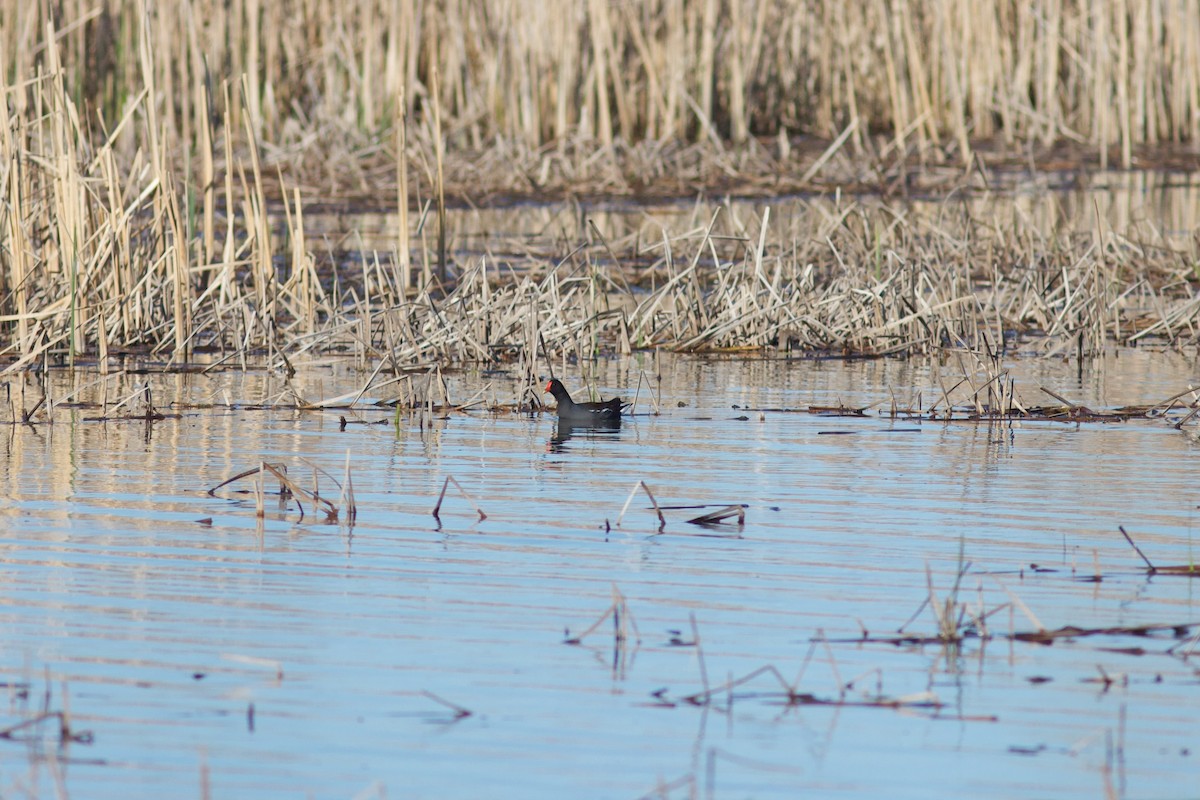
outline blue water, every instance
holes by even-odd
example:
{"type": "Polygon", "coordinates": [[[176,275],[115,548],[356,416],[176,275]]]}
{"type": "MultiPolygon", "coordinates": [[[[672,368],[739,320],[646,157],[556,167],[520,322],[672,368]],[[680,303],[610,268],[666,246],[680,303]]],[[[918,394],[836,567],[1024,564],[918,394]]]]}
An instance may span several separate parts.
{"type": "MultiPolygon", "coordinates": [[[[634,416],[617,432],[581,432],[559,442],[553,418],[471,411],[429,421],[368,407],[353,412],[192,408],[222,383],[236,403],[272,396],[263,376],[170,379],[154,389],[159,403],[175,400],[180,417],[155,423],[84,421],[95,409],[56,408],[52,424],[9,427],[3,440],[0,557],[0,680],[30,684],[29,701],[12,694],[2,724],[12,725],[48,704],[95,741],[58,748],[54,729],[35,741],[0,741],[0,795],[55,796],[56,780],[75,798],[199,796],[206,781],[211,797],[638,797],[660,791],[670,797],[1053,797],[1194,797],[1199,764],[1197,657],[1169,656],[1170,635],[1087,637],[1046,646],[997,639],[958,650],[844,641],[897,631],[935,588],[943,601],[963,560],[971,562],[958,599],[987,610],[1014,602],[988,619],[992,631],[1200,622],[1197,580],[1147,574],[1116,528],[1124,524],[1150,558],[1165,565],[1200,560],[1194,437],[1157,420],[1112,424],[922,422],[878,417],[893,400],[940,396],[936,363],[728,362],[665,360],[660,416],[651,416],[644,387],[634,416]],[[358,514],[354,527],[327,523],[267,497],[265,518],[257,520],[249,478],[209,496],[205,490],[262,460],[285,463],[301,485],[311,485],[312,463],[341,479],[349,452],[358,514]],[[763,676],[702,708],[678,701],[704,688],[701,665],[711,687],[771,664],[799,690],[827,699],[938,698],[941,709],[781,705],[777,680],[763,676]],[[683,522],[698,511],[668,510],[664,531],[640,489],[615,525],[638,480],[665,506],[746,503],[746,525],[704,529],[683,522]],[[611,604],[618,590],[637,626],[620,648],[607,622],[574,647],[563,638],[584,632],[611,604]],[[841,404],[876,407],[867,418],[831,418],[771,409],[841,404]],[[447,475],[471,495],[450,487],[438,522],[430,514],[447,475]],[[691,640],[694,615],[703,651],[670,640],[691,640]]],[[[1196,368],[1180,356],[1138,351],[1090,367],[1079,381],[1072,364],[1014,363],[1025,404],[1052,402],[1039,384],[1094,407],[1157,402],[1186,387],[1196,368]]],[[[307,397],[352,392],[366,376],[312,368],[297,378],[307,397]]],[[[631,395],[649,358],[600,366],[601,393],[631,395]]],[[[470,374],[450,376],[451,397],[471,397],[486,379],[470,374]]],[[[927,607],[905,630],[929,636],[937,627],[927,607]]],[[[322,476],[321,494],[337,503],[340,490],[322,476]]],[[[488,375],[502,398],[508,383],[488,375]]]]}

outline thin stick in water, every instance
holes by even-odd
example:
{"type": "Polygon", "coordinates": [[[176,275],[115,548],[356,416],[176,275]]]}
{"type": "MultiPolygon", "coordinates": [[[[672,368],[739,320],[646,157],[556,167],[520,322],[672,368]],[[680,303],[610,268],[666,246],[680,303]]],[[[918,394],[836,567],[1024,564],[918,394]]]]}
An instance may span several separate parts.
{"type": "Polygon", "coordinates": [[[1155,567],[1140,549],[1127,532],[1124,527],[1119,525],[1118,528],[1124,537],[1146,564],[1150,572],[1154,573],[1158,571],[1155,567]]]}
{"type": "Polygon", "coordinates": [[[651,491],[644,481],[639,480],[632,490],[630,495],[623,507],[615,525],[619,527],[624,515],[637,492],[640,487],[649,498],[660,522],[659,531],[662,531],[665,527],[666,521],[664,516],[651,491]]]}
{"type": "Polygon", "coordinates": [[[440,521],[440,510],[448,488],[452,482],[461,495],[470,503],[478,515],[481,521],[487,518],[486,513],[481,509],[453,476],[447,476],[444,482],[436,504],[432,512],[432,516],[440,521]]]}

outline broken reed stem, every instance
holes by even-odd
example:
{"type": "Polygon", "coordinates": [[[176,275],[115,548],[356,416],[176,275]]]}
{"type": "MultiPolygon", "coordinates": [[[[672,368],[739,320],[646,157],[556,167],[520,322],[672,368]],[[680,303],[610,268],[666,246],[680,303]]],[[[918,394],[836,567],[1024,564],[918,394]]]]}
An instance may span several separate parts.
{"type": "MultiPolygon", "coordinates": [[[[643,368],[639,373],[639,380],[635,392],[635,396],[631,406],[631,412],[635,408],[644,381],[646,385],[652,408],[651,413],[656,416],[661,415],[661,409],[659,403],[660,398],[656,398],[654,388],[651,384],[650,379],[643,368]]],[[[661,375],[660,373],[659,394],[661,394],[661,375]]],[[[656,350],[656,361],[659,356],[656,350]]]]}
{"type": "Polygon", "coordinates": [[[448,488],[452,482],[457,489],[461,496],[469,502],[474,509],[478,516],[480,521],[485,520],[487,516],[470,495],[453,476],[446,476],[435,506],[432,511],[432,516],[436,519],[440,521],[440,510],[448,488]]]}
{"type": "Polygon", "coordinates": [[[455,720],[462,719],[471,716],[473,712],[466,708],[447,700],[432,692],[427,690],[422,690],[421,695],[433,701],[450,709],[454,714],[455,720]]]}
{"type": "Polygon", "coordinates": [[[1067,407],[1072,410],[1080,408],[1082,407],[1047,388],[1043,386],[1038,388],[1048,395],[1061,402],[1067,407]]]}
{"type": "Polygon", "coordinates": [[[806,184],[819,173],[822,168],[842,147],[852,134],[857,130],[860,120],[856,117],[845,127],[839,135],[822,154],[806,171],[800,178],[800,184],[806,184]]]}
{"type": "Polygon", "coordinates": [[[847,684],[842,681],[833,650],[823,628],[817,628],[817,636],[825,651],[835,682],[839,687],[839,696],[844,698],[847,684]]]}
{"type": "Polygon", "coordinates": [[[724,683],[681,698],[686,702],[696,705],[707,705],[715,695],[725,692],[729,692],[736,687],[747,683],[764,674],[773,675],[790,698],[794,698],[797,696],[778,669],[772,665],[764,665],[739,678],[728,680],[724,683]]]}
{"type": "MultiPolygon", "coordinates": [[[[936,606],[936,592],[934,591],[930,566],[926,562],[927,593],[911,616],[897,629],[897,633],[901,633],[916,620],[927,605],[931,606],[939,627],[941,631],[941,620],[942,610],[936,606]]],[[[954,587],[959,587],[962,578],[972,566],[971,562],[966,562],[960,566],[954,587]]]]}
{"type": "Polygon", "coordinates": [[[1200,413],[1200,406],[1195,406],[1182,418],[1173,426],[1176,430],[1180,430],[1189,422],[1200,413]]]}
{"type": "Polygon", "coordinates": [[[1020,609],[1026,616],[1029,621],[1034,625],[1038,632],[1042,632],[1047,631],[1045,627],[1027,605],[1015,594],[993,577],[993,579],[1002,588],[1009,597],[1013,606],[1020,609]]]}
{"type": "MultiPolygon", "coordinates": [[[[288,477],[286,465],[260,462],[259,466],[245,470],[208,489],[207,494],[212,497],[221,488],[244,478],[254,476],[253,493],[255,497],[256,517],[265,517],[265,477],[268,472],[279,481],[281,502],[285,502],[289,499],[295,499],[303,519],[304,513],[300,498],[308,500],[314,508],[322,511],[329,522],[336,521],[338,517],[338,506],[317,494],[316,486],[311,491],[288,477]]],[[[328,477],[328,473],[320,471],[328,477]]]]}
{"type": "MultiPolygon", "coordinates": [[[[345,509],[347,526],[353,526],[357,515],[357,508],[354,494],[351,471],[351,451],[347,449],[344,475],[342,485],[342,491],[339,501],[339,507],[345,509]]],[[[314,490],[314,497],[317,495],[314,490]]]]}
{"type": "Polygon", "coordinates": [[[633,615],[623,594],[614,582],[611,587],[613,602],[614,630],[614,648],[623,649],[624,645],[631,638],[628,632],[632,629],[634,642],[640,644],[640,635],[633,615]]]}
{"type": "Polygon", "coordinates": [[[260,462],[256,475],[254,483],[255,509],[255,514],[257,518],[262,519],[265,517],[265,500],[264,495],[265,473],[265,462],[260,462]]]}
{"type": "Polygon", "coordinates": [[[665,527],[666,521],[662,511],[649,488],[644,481],[639,480],[631,492],[618,517],[616,524],[619,527],[623,518],[639,488],[645,492],[651,503],[659,521],[659,529],[660,533],[665,527]]]}
{"type": "Polygon", "coordinates": [[[1156,568],[1141,550],[1124,528],[1122,524],[1117,527],[1126,540],[1148,567],[1149,572],[1153,574],[1157,572],[1156,568]]]}
{"type": "Polygon", "coordinates": [[[707,669],[700,635],[694,612],[689,612],[689,619],[693,635],[693,643],[696,649],[697,660],[703,688],[703,694],[708,695],[710,691],[707,669]]]}
{"type": "Polygon", "coordinates": [[[624,595],[614,583],[611,588],[613,600],[609,607],[605,610],[595,622],[581,634],[574,636],[567,635],[563,643],[574,645],[582,644],[582,640],[602,626],[609,618],[613,618],[614,628],[614,647],[621,648],[629,638],[627,627],[633,630],[635,643],[640,643],[640,633],[624,595]]]}
{"type": "Polygon", "coordinates": [[[68,713],[64,711],[43,711],[35,716],[9,726],[0,730],[0,739],[11,740],[18,739],[17,734],[30,728],[38,726],[49,720],[55,720],[57,724],[57,738],[60,745],[67,742],[90,743],[93,739],[92,733],[88,731],[74,732],[70,726],[68,713]]]}
{"type": "Polygon", "coordinates": [[[736,517],[738,526],[743,526],[745,521],[745,506],[738,504],[725,506],[711,512],[706,513],[685,521],[690,524],[705,525],[716,525],[727,519],[736,517]]]}

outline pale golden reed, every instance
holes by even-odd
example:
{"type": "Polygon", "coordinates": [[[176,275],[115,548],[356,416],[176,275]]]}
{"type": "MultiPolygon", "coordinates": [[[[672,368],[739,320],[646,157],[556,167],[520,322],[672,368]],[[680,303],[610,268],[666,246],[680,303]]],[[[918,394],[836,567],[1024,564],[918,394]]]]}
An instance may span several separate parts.
{"type": "MultiPolygon", "coordinates": [[[[104,4],[65,0],[52,20],[46,3],[0,0],[0,44],[10,109],[27,115],[36,87],[28,83],[54,69],[47,39],[55,38],[66,85],[92,130],[99,110],[110,127],[146,91],[167,140],[195,145],[201,142],[205,111],[199,85],[245,82],[245,103],[233,109],[232,130],[240,130],[244,111],[253,135],[283,148],[351,129],[372,138],[391,126],[402,98],[415,127],[429,128],[433,73],[441,74],[440,105],[450,148],[482,148],[498,138],[532,147],[565,141],[702,140],[710,135],[734,143],[786,129],[831,137],[857,121],[859,138],[878,130],[900,142],[957,142],[965,154],[977,139],[1072,141],[1127,150],[1139,144],[1200,139],[1200,4],[1175,0],[1088,2],[1083,0],[930,2],[907,0],[653,0],[647,2],[504,0],[383,1],[267,0],[117,0],[104,4]]],[[[140,125],[125,131],[126,146],[149,135],[140,125]]]]}
{"type": "MultiPolygon", "coordinates": [[[[641,276],[598,263],[628,253],[619,246],[584,250],[562,270],[545,263],[517,281],[482,263],[455,264],[453,294],[440,291],[445,214],[430,215],[429,197],[446,192],[647,191],[661,184],[688,191],[738,176],[776,190],[796,131],[835,141],[788,186],[837,183],[827,175],[853,166],[841,149],[873,164],[969,164],[981,142],[998,141],[1017,151],[1067,140],[1105,159],[1111,149],[1127,164],[1140,145],[1200,141],[1200,5],[1166,0],[1124,3],[888,2],[536,2],[532,0],[338,3],[333,0],[64,3],[0,0],[0,92],[5,100],[0,163],[0,358],[17,370],[54,353],[91,358],[134,347],[178,363],[205,347],[233,365],[258,357],[283,366],[304,353],[343,351],[400,365],[495,359],[538,349],[534,331],[556,353],[662,345],[684,349],[789,346],[864,352],[913,352],[1034,327],[1087,350],[1146,330],[1172,338],[1193,333],[1195,253],[1162,246],[1135,253],[1098,224],[1092,241],[1050,238],[1013,219],[993,237],[992,226],[947,227],[927,237],[852,207],[831,224],[814,214],[809,239],[775,238],[767,218],[756,223],[751,246],[721,252],[707,230],[675,236],[649,271],[667,281],[634,298],[625,284],[641,276]],[[403,198],[422,212],[391,254],[364,259],[350,280],[321,271],[323,245],[306,239],[303,204],[345,196],[403,198]]],[[[873,166],[866,171],[885,189],[892,175],[873,166]]]]}

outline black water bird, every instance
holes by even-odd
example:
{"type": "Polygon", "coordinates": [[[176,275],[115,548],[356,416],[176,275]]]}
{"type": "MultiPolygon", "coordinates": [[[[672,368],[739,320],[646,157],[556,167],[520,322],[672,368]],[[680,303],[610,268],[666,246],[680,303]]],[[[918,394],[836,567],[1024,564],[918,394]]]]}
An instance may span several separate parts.
{"type": "Polygon", "coordinates": [[[574,425],[600,425],[607,426],[620,421],[624,404],[621,399],[617,398],[599,402],[588,402],[578,403],[572,400],[568,391],[558,379],[551,379],[546,384],[544,392],[552,395],[557,402],[557,413],[561,422],[568,422],[574,425]]]}

